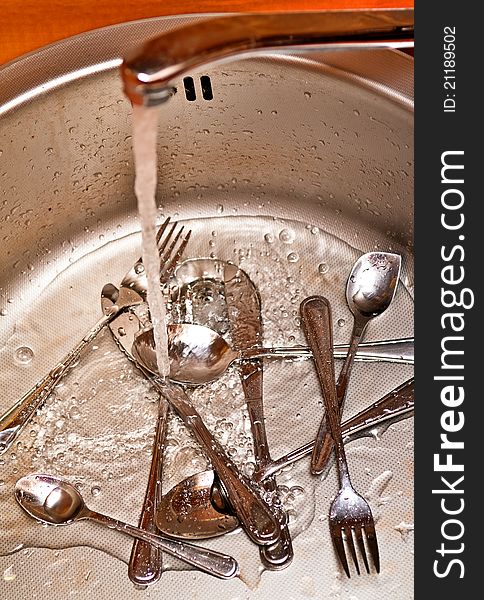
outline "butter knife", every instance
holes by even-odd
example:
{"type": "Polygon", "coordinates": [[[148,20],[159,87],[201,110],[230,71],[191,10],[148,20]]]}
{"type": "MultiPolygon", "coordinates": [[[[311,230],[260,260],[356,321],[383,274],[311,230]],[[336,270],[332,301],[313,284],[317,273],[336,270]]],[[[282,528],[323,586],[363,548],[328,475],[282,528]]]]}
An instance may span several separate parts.
{"type": "MultiPolygon", "coordinates": [[[[258,293],[253,283],[244,271],[229,263],[225,263],[224,274],[225,295],[229,318],[232,343],[235,349],[242,350],[260,345],[262,341],[262,325],[260,301],[258,293]]],[[[263,364],[261,358],[249,361],[241,361],[237,367],[240,375],[250,421],[253,440],[256,471],[263,470],[271,461],[265,426],[263,399],[263,364]]],[[[261,561],[266,568],[272,570],[279,570],[288,567],[293,558],[293,548],[286,515],[281,507],[277,505],[276,511],[281,523],[281,534],[276,544],[259,548],[261,561]]],[[[274,477],[270,476],[263,483],[264,489],[277,500],[277,485],[274,477]]]]}

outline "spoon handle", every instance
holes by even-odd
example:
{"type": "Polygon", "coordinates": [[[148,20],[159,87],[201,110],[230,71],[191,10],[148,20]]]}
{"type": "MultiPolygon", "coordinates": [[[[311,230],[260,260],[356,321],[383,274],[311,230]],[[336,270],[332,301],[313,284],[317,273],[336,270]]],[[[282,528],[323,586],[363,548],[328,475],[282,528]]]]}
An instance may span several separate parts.
{"type": "MultiPolygon", "coordinates": [[[[154,534],[158,531],[156,523],[157,506],[161,497],[161,485],[163,454],[167,420],[168,404],[160,394],[158,412],[151,464],[146,492],[139,522],[139,527],[154,534]]],[[[138,539],[133,544],[128,570],[128,576],[135,585],[144,586],[152,584],[158,581],[162,573],[162,554],[160,548],[138,539]]]]}
{"type": "Polygon", "coordinates": [[[230,579],[234,577],[238,574],[238,565],[234,558],[230,556],[184,542],[178,541],[163,537],[122,522],[97,512],[92,511],[85,508],[80,517],[90,519],[116,530],[153,545],[174,557],[179,559],[186,563],[196,567],[205,572],[222,579],[230,579]]]}
{"type": "Polygon", "coordinates": [[[247,478],[240,473],[235,465],[226,454],[221,446],[214,438],[191,403],[183,388],[158,378],[154,378],[143,368],[144,373],[165,398],[181,418],[205,451],[213,467],[224,486],[226,490],[233,510],[247,534],[256,544],[263,545],[273,544],[278,540],[280,533],[280,526],[277,518],[247,478]]]}
{"type": "MultiPolygon", "coordinates": [[[[414,382],[413,377],[387,394],[382,398],[342,424],[342,431],[346,444],[361,437],[371,435],[370,431],[385,423],[391,424],[412,415],[414,410],[414,382]]],[[[263,481],[268,477],[275,474],[291,464],[311,454],[315,443],[314,440],[273,461],[254,473],[254,479],[258,482],[263,481]]]]}
{"type": "MultiPolygon", "coordinates": [[[[353,360],[364,362],[385,362],[407,364],[414,364],[414,338],[404,338],[400,339],[359,343],[357,351],[353,360]]],[[[246,349],[240,352],[240,359],[275,358],[312,358],[312,352],[308,347],[300,346],[295,346],[291,347],[257,347],[246,349]]],[[[348,353],[349,345],[341,345],[334,345],[334,352],[333,354],[335,359],[345,359],[348,353]]]]}

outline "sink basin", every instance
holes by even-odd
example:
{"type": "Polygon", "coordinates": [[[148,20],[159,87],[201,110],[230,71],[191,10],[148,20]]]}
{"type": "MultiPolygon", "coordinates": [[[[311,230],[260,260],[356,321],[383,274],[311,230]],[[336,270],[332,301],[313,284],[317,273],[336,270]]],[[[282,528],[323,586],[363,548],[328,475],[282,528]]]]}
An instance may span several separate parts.
{"type": "MultiPolygon", "coordinates": [[[[295,55],[290,53],[242,60],[195,73],[176,83],[176,94],[161,108],[158,145],[160,214],[188,222],[194,231],[187,256],[210,256],[240,262],[261,287],[267,343],[303,342],[297,330],[297,307],[305,294],[325,293],[335,306],[335,343],[346,343],[352,324],[343,293],[349,265],[361,253],[379,249],[403,254],[400,302],[371,327],[366,338],[408,337],[413,330],[413,59],[397,50],[335,50],[295,55]],[[269,264],[285,282],[280,290],[271,279],[269,264]]],[[[61,358],[100,316],[100,291],[105,282],[117,283],[141,252],[134,185],[130,104],[123,94],[119,71],[122,54],[143,40],[205,16],[149,19],[93,31],[52,45],[0,69],[0,241],[0,373],[2,413],[61,358]]],[[[10,484],[34,467],[53,468],[92,491],[92,508],[117,507],[117,516],[136,523],[143,495],[130,493],[144,488],[156,404],[145,401],[137,416],[119,408],[125,392],[135,413],[140,379],[130,388],[133,368],[119,356],[105,375],[97,352],[117,353],[107,332],[25,431],[13,456],[7,456],[1,501],[13,504],[1,531],[16,530],[0,543],[0,554],[6,554],[19,544],[39,547],[26,565],[22,553],[0,557],[0,563],[23,576],[1,584],[10,598],[21,598],[34,588],[42,589],[42,564],[59,598],[64,593],[61,560],[67,561],[80,597],[108,597],[122,590],[126,597],[135,597],[121,561],[129,559],[129,543],[104,538],[93,545],[101,551],[86,555],[85,547],[98,533],[87,524],[77,525],[79,537],[51,530],[39,532],[16,509],[10,484]],[[76,448],[95,453],[96,478],[69,457],[76,448]],[[113,450],[117,443],[132,447],[137,468],[132,468],[131,455],[113,450]],[[109,438],[108,421],[120,438],[109,438]],[[95,446],[83,446],[91,431],[95,446]],[[112,504],[121,489],[127,496],[112,504]]],[[[279,484],[310,489],[312,512],[301,520],[295,545],[296,559],[288,571],[259,579],[248,567],[244,581],[220,582],[186,572],[166,573],[164,595],[180,599],[197,588],[201,599],[215,594],[238,596],[259,585],[254,598],[273,597],[275,589],[287,594],[287,577],[296,575],[297,586],[291,590],[297,598],[332,589],[365,599],[380,597],[404,598],[412,580],[411,528],[413,495],[410,420],[394,426],[379,442],[365,440],[348,452],[356,486],[374,503],[381,550],[382,574],[341,581],[324,519],[335,487],[333,473],[324,482],[311,482],[302,464],[300,478],[282,474],[279,484]]],[[[273,436],[274,457],[307,441],[319,420],[318,389],[309,366],[293,379],[301,385],[276,386],[269,366],[266,373],[268,422],[288,419],[276,398],[295,396],[294,439],[273,436]],[[314,406],[304,407],[309,390],[314,390],[314,406]]],[[[412,375],[410,366],[357,366],[347,404],[349,417],[412,375]]],[[[227,535],[212,546],[230,553],[239,542],[227,535]]]]}

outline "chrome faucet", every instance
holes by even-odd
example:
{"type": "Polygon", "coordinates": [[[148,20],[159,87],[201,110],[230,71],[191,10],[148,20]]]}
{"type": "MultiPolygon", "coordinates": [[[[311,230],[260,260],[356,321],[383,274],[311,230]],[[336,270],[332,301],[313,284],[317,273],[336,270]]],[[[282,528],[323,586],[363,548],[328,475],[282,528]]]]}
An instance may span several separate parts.
{"type": "Polygon", "coordinates": [[[213,63],[226,62],[234,58],[249,55],[253,56],[284,50],[320,50],[324,48],[357,47],[408,47],[413,45],[413,9],[356,10],[287,13],[266,13],[229,15],[201,21],[161,35],[145,44],[126,57],[121,67],[125,93],[134,104],[152,106],[163,103],[172,95],[174,80],[193,69],[213,63]]]}

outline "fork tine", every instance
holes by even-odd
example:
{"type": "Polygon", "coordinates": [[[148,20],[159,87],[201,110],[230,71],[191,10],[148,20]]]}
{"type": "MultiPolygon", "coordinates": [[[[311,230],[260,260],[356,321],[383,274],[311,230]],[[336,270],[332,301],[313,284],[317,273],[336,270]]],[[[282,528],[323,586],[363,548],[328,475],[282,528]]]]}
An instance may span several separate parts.
{"type": "Polygon", "coordinates": [[[351,555],[358,575],[360,575],[360,571],[353,538],[353,527],[349,527],[344,530],[346,535],[346,542],[350,550],[351,555]]]}
{"type": "Polygon", "coordinates": [[[344,545],[344,541],[342,535],[342,531],[339,527],[331,528],[331,535],[336,552],[348,578],[350,578],[350,573],[345,550],[344,545]]]}
{"type": "Polygon", "coordinates": [[[163,223],[159,228],[156,237],[156,243],[158,244],[170,221],[170,217],[167,217],[165,221],[163,223]]]}
{"type": "Polygon", "coordinates": [[[367,543],[375,568],[378,574],[380,571],[380,563],[378,546],[374,523],[372,519],[368,522],[364,524],[367,543]]]}
{"type": "Polygon", "coordinates": [[[191,235],[191,230],[189,230],[185,237],[182,240],[177,251],[173,256],[171,260],[165,265],[164,272],[164,277],[169,277],[174,270],[178,263],[187,245],[191,235]]]}
{"type": "Polygon", "coordinates": [[[191,229],[182,240],[176,252],[168,262],[168,259],[172,252],[176,242],[177,242],[183,230],[183,226],[170,247],[170,248],[160,261],[160,281],[163,283],[167,281],[175,269],[187,245],[191,235],[191,229]]]}
{"type": "Polygon", "coordinates": [[[160,264],[164,265],[167,261],[171,255],[184,229],[182,225],[177,234],[172,241],[169,247],[165,250],[167,244],[172,235],[177,224],[175,222],[172,227],[167,238],[159,249],[160,260],[160,264]]]}
{"type": "Polygon", "coordinates": [[[363,559],[367,573],[370,573],[366,550],[364,543],[363,536],[363,531],[361,525],[354,526],[354,536],[357,542],[358,547],[363,559]]]}
{"type": "MultiPolygon", "coordinates": [[[[161,240],[161,236],[157,239],[158,251],[160,256],[164,251],[170,240],[177,225],[177,224],[178,223],[174,222],[171,227],[167,234],[164,238],[162,242],[161,240]]],[[[164,222],[168,225],[166,221],[164,222]]]]}

